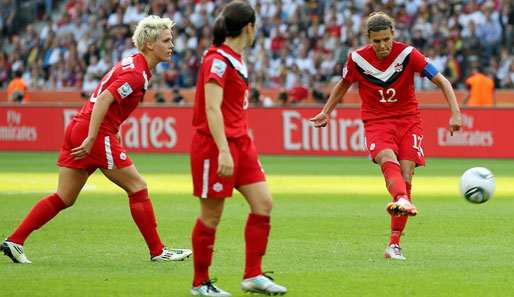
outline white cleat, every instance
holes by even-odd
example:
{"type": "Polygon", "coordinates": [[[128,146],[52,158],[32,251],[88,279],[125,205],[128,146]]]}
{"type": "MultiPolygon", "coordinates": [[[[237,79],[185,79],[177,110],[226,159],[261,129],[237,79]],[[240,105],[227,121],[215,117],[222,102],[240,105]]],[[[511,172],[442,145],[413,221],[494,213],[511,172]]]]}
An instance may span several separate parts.
{"type": "Polygon", "coordinates": [[[151,261],[157,262],[166,261],[182,261],[186,258],[187,258],[192,254],[192,250],[188,249],[169,249],[168,247],[164,247],[162,250],[162,254],[160,255],[151,257],[151,261]]]}
{"type": "Polygon", "coordinates": [[[402,255],[402,248],[395,244],[391,244],[390,246],[386,248],[385,254],[385,258],[397,259],[401,260],[405,260],[407,258],[402,255]]]}
{"type": "Polygon", "coordinates": [[[25,254],[24,251],[23,246],[12,242],[7,239],[2,242],[2,243],[0,247],[0,250],[4,252],[4,254],[10,258],[14,263],[21,263],[26,264],[33,263],[27,259],[25,254]]]}
{"type": "Polygon", "coordinates": [[[273,278],[264,274],[265,275],[259,275],[253,278],[243,279],[241,284],[241,288],[244,292],[251,293],[257,293],[269,295],[282,295],[288,292],[285,287],[278,285],[273,282],[273,278]]]}
{"type": "Polygon", "coordinates": [[[191,295],[196,296],[232,296],[231,294],[227,292],[222,290],[214,285],[213,283],[216,282],[216,279],[211,279],[213,280],[209,280],[202,282],[202,285],[194,287],[192,287],[191,291],[191,295]]]}

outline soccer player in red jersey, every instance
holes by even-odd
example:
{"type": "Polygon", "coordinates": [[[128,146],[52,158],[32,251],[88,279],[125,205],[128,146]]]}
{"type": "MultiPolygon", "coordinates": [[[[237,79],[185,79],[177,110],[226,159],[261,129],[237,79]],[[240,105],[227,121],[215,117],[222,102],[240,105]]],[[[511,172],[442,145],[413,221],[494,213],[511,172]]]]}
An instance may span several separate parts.
{"type": "Polygon", "coordinates": [[[386,187],[394,200],[385,207],[392,217],[390,242],[385,253],[385,258],[405,259],[399,246],[400,237],[405,227],[408,216],[415,216],[418,211],[411,201],[411,183],[415,167],[425,165],[424,154],[421,144],[423,136],[418,104],[415,97],[414,84],[414,76],[416,72],[428,78],[441,89],[449,105],[451,112],[449,123],[451,134],[461,128],[460,111],[451,84],[424,56],[413,47],[394,41],[394,20],[384,13],[371,13],[366,22],[367,34],[370,45],[354,51],[350,55],[342,74],[342,79],[337,83],[321,113],[311,119],[316,127],[323,127],[327,125],[329,116],[339,102],[344,96],[353,82],[359,82],[359,94],[362,101],[361,110],[364,124],[366,145],[372,160],[381,167],[386,183],[386,187]]]}
{"type": "Polygon", "coordinates": [[[191,165],[195,196],[199,197],[200,205],[200,213],[192,232],[192,241],[194,256],[194,278],[191,294],[195,296],[232,296],[215,286],[209,276],[208,270],[211,263],[216,230],[222,214],[225,198],[232,196],[234,187],[247,199],[251,211],[248,217],[244,233],[246,246],[246,260],[243,280],[241,286],[243,291],[277,295],[286,293],[287,289],[274,283],[271,278],[264,275],[261,266],[262,258],[265,253],[270,229],[270,215],[272,208],[272,198],[265,180],[265,176],[258,159],[256,149],[248,133],[247,113],[250,90],[247,67],[241,56],[244,49],[253,43],[256,33],[256,15],[252,7],[244,1],[234,1],[225,6],[220,16],[215,20],[213,30],[214,39],[213,44],[204,55],[199,74],[196,92],[193,123],[194,133],[191,150],[191,165]]]}
{"type": "Polygon", "coordinates": [[[90,175],[99,167],[106,177],[127,192],[131,213],[149,248],[152,261],[182,260],[193,252],[187,249],[170,249],[162,243],[156,229],[157,225],[152,205],[148,195],[146,183],[133,164],[121,144],[118,132],[120,126],[141,102],[148,85],[151,75],[150,71],[159,63],[169,61],[174,46],[172,42],[172,33],[173,21],[167,18],[163,19],[157,16],[148,16],[139,22],[132,38],[140,53],[127,57],[115,65],[103,78],[91,97],[78,114],[75,115],[66,128],[63,143],[57,163],[60,167],[57,192],[40,200],[33,208],[14,232],[1,244],[1,250],[16,263],[31,263],[26,257],[23,247],[26,238],[35,230],[40,228],[64,209],[73,205],[90,175]]]}

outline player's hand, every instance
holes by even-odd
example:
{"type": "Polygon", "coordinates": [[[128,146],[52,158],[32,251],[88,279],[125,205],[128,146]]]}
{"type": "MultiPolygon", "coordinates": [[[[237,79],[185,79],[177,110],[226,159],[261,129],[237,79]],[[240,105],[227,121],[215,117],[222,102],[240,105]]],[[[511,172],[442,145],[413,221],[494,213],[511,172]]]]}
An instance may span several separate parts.
{"type": "Polygon", "coordinates": [[[218,160],[218,165],[217,174],[221,177],[226,178],[230,178],[233,174],[234,168],[234,164],[230,151],[224,151],[219,153],[218,160]]]}
{"type": "Polygon", "coordinates": [[[452,115],[449,122],[450,133],[452,137],[454,131],[459,131],[462,125],[462,122],[460,112],[458,113],[452,114],[452,115]]]}
{"type": "Polygon", "coordinates": [[[71,155],[75,157],[75,160],[80,160],[86,157],[91,151],[94,143],[94,139],[87,137],[82,143],[79,147],[73,148],[71,151],[71,155]]]}
{"type": "Polygon", "coordinates": [[[327,125],[329,117],[326,113],[322,112],[310,119],[314,124],[314,126],[318,128],[323,127],[324,127],[327,125]]]}
{"type": "Polygon", "coordinates": [[[122,141],[120,133],[118,133],[117,132],[116,137],[120,145],[122,145],[122,141]]]}

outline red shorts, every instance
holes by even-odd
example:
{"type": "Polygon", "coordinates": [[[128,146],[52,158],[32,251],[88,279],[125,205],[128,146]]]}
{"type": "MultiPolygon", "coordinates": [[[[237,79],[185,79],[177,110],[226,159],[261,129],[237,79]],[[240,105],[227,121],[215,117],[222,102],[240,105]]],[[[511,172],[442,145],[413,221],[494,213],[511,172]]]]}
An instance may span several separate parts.
{"type": "Polygon", "coordinates": [[[365,140],[367,149],[373,162],[378,153],[385,149],[389,149],[393,150],[400,160],[409,160],[414,162],[419,166],[425,166],[425,162],[423,150],[421,144],[423,137],[423,130],[421,125],[421,121],[418,115],[412,115],[403,117],[374,120],[369,120],[364,123],[365,131],[365,140]]]}
{"type": "Polygon", "coordinates": [[[65,132],[63,144],[61,148],[58,160],[57,165],[64,167],[78,168],[87,170],[90,175],[98,168],[108,169],[129,167],[133,164],[126,152],[119,142],[114,134],[108,134],[99,132],[97,138],[89,155],[81,160],[75,160],[71,153],[71,149],[80,146],[88,134],[89,124],[72,120],[67,126],[65,132]]]}
{"type": "Polygon", "coordinates": [[[212,137],[195,131],[192,142],[190,157],[194,189],[194,196],[202,198],[222,198],[231,197],[234,188],[238,188],[242,186],[259,182],[265,181],[265,175],[258,159],[257,152],[252,140],[248,135],[235,139],[229,139],[228,142],[234,163],[234,172],[231,178],[223,178],[217,175],[218,163],[218,149],[212,137]]]}

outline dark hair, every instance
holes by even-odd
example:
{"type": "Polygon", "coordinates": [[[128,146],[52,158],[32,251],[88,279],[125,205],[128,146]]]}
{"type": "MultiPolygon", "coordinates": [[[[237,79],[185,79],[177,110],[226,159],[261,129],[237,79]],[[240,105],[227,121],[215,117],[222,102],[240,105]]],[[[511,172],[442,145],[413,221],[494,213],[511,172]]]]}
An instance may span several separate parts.
{"type": "Polygon", "coordinates": [[[213,29],[213,37],[214,35],[213,44],[216,46],[220,46],[225,41],[226,37],[237,37],[242,33],[242,29],[249,23],[255,24],[256,17],[255,12],[251,6],[251,5],[243,1],[238,0],[232,2],[225,6],[220,16],[215,19],[213,29]]]}
{"type": "Polygon", "coordinates": [[[21,78],[23,75],[23,71],[20,69],[18,69],[14,71],[14,77],[17,78],[21,78]]]}
{"type": "Polygon", "coordinates": [[[390,29],[392,33],[394,30],[394,21],[390,16],[383,12],[375,12],[370,14],[366,21],[365,26],[366,26],[367,34],[369,37],[371,31],[376,32],[388,29],[390,29]]]}

